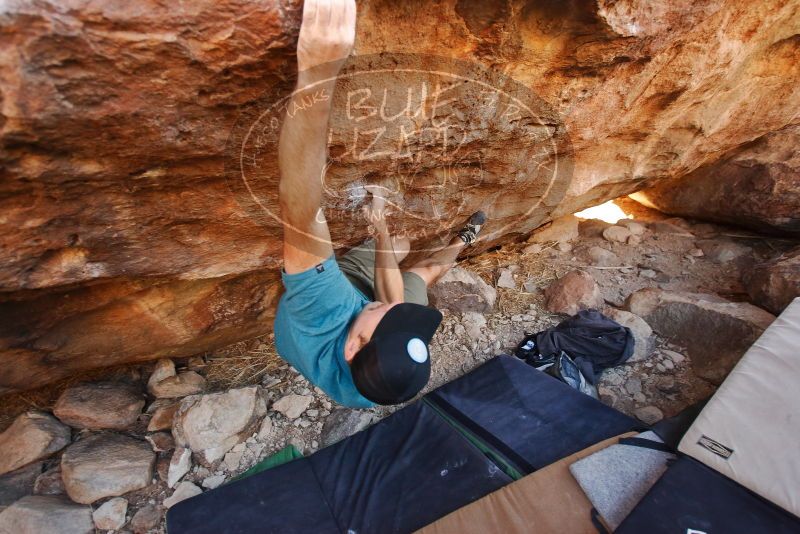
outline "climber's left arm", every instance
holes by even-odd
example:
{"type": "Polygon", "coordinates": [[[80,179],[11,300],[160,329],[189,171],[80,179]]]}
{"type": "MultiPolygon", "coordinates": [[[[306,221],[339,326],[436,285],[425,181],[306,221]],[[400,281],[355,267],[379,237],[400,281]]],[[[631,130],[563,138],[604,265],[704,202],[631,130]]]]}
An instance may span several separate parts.
{"type": "Polygon", "coordinates": [[[400,303],[404,302],[404,284],[402,274],[398,265],[386,219],[386,203],[382,195],[382,188],[374,186],[367,186],[367,190],[371,193],[372,199],[370,203],[365,209],[365,214],[375,234],[374,294],[376,300],[387,304],[400,303]]]}
{"type": "Polygon", "coordinates": [[[289,274],[302,272],[322,262],[333,254],[329,229],[321,207],[324,176],[327,156],[327,131],[336,77],[342,65],[352,49],[355,36],[355,0],[305,0],[297,52],[298,64],[298,83],[287,108],[280,135],[278,150],[280,173],[279,194],[284,233],[284,270],[289,274]]]}

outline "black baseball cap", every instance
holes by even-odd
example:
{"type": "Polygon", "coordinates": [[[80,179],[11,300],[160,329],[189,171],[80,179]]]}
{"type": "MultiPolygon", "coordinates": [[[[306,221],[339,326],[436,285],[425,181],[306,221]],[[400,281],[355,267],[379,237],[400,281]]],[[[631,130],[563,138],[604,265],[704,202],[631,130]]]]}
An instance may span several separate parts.
{"type": "Polygon", "coordinates": [[[364,397],[376,403],[386,405],[402,403],[414,397],[427,383],[430,376],[430,362],[428,345],[442,319],[442,315],[438,310],[425,306],[409,303],[402,303],[394,306],[387,312],[378,324],[369,342],[360,349],[353,359],[350,367],[355,386],[364,397]]]}

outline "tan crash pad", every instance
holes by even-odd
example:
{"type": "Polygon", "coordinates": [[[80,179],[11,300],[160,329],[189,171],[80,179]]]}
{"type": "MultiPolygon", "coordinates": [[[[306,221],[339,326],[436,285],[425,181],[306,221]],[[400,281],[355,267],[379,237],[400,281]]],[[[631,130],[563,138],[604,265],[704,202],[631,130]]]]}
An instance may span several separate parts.
{"type": "Polygon", "coordinates": [[[426,534],[462,534],[469,533],[484,534],[492,532],[514,533],[597,534],[597,529],[591,524],[591,513],[592,505],[569,471],[569,467],[572,463],[618,442],[619,438],[636,435],[632,432],[603,441],[541,469],[452,513],[416,532],[426,534]]]}
{"type": "Polygon", "coordinates": [[[795,299],[769,327],[745,354],[701,412],[680,442],[679,450],[788,511],[800,517],[800,380],[800,297],[795,299]]]}

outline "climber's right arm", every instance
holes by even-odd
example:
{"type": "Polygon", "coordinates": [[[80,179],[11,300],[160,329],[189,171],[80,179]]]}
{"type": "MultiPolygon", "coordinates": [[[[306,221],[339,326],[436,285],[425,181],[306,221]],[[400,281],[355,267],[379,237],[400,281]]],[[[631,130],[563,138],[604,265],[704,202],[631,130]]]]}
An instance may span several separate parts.
{"type": "Polygon", "coordinates": [[[304,271],[322,262],[333,254],[328,226],[321,208],[323,184],[327,154],[327,131],[336,76],[352,48],[355,35],[355,0],[306,0],[298,44],[298,78],[297,87],[287,108],[281,131],[278,150],[280,173],[279,195],[284,231],[284,270],[290,274],[304,271]]]}

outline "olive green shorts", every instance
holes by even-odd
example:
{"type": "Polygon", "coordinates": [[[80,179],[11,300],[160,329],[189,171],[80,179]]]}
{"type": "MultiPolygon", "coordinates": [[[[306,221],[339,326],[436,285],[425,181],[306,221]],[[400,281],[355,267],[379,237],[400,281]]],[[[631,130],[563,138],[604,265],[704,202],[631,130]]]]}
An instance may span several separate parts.
{"type": "MultiPolygon", "coordinates": [[[[355,247],[337,259],[338,266],[354,287],[360,291],[370,300],[375,300],[374,291],[375,243],[374,239],[370,239],[355,247]]],[[[404,287],[404,302],[414,303],[422,305],[428,305],[427,287],[423,279],[414,272],[402,272],[404,287]]]]}

